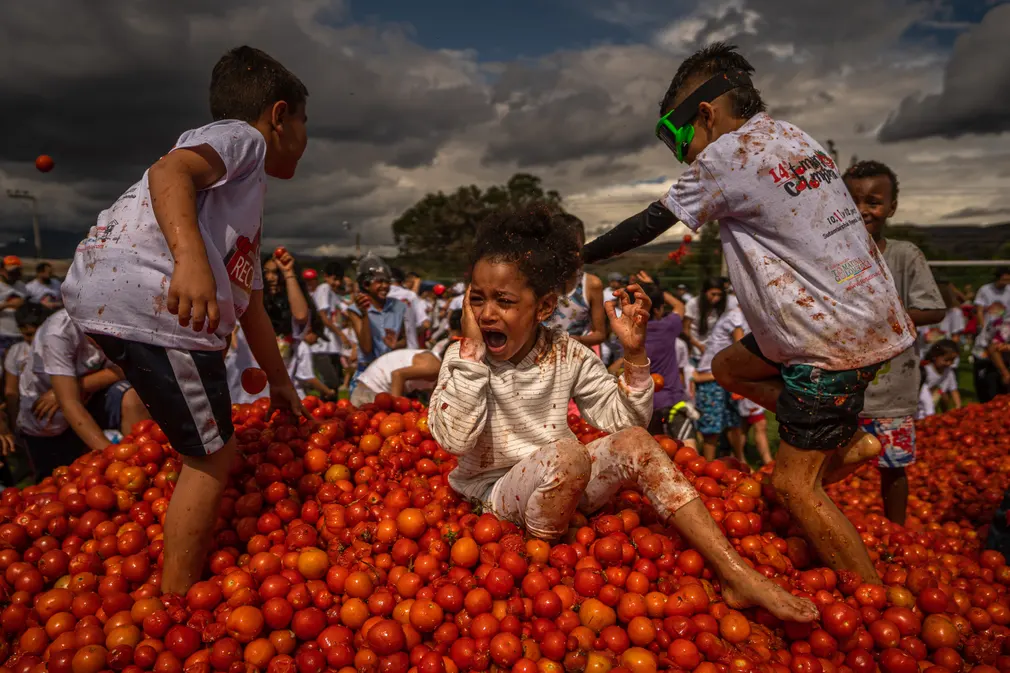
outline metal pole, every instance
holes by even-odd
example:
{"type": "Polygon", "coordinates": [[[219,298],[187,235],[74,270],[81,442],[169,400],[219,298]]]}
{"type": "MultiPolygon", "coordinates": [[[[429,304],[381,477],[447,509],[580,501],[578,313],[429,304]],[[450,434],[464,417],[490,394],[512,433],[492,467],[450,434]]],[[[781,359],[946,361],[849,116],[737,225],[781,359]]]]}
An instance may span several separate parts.
{"type": "Polygon", "coordinates": [[[40,262],[42,259],[42,246],[37,207],[37,200],[35,197],[31,197],[33,216],[33,225],[34,241],[36,253],[36,257],[40,262]]]}

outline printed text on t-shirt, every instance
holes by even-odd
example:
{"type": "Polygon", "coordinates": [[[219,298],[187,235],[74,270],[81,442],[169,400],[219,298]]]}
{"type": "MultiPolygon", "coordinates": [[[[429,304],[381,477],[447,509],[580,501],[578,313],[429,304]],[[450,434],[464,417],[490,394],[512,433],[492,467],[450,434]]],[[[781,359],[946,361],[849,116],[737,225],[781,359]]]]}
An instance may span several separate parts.
{"type": "Polygon", "coordinates": [[[795,197],[808,189],[818,189],[822,183],[830,183],[840,177],[835,167],[834,161],[825,153],[818,151],[813,154],[802,159],[797,164],[782,162],[768,171],[775,183],[783,188],[790,196],[795,197]]]}

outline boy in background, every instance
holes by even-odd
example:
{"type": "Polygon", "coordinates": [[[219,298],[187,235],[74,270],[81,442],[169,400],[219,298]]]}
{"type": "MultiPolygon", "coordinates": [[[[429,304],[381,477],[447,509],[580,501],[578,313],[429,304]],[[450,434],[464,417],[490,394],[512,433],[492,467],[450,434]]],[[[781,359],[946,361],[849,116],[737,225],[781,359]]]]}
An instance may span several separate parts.
{"type": "MultiPolygon", "coordinates": [[[[873,434],[881,443],[882,452],[878,460],[885,515],[893,522],[904,525],[908,498],[907,467],[915,462],[916,442],[914,422],[918,407],[920,388],[920,359],[917,347],[913,344],[883,365],[867,389],[860,423],[863,429],[873,434]]],[[[887,239],[884,235],[888,219],[895,214],[898,204],[898,180],[890,167],[875,161],[862,161],[850,167],[844,175],[844,181],[851,194],[866,228],[880,252],[907,313],[916,327],[938,323],[946,315],[946,305],[924,255],[918,247],[907,241],[887,239]]]]}
{"type": "Polygon", "coordinates": [[[36,276],[25,285],[29,301],[34,303],[43,305],[48,310],[53,311],[62,308],[61,283],[52,274],[52,265],[47,262],[40,262],[36,267],[36,276]]]}
{"type": "Polygon", "coordinates": [[[109,209],[101,213],[88,238],[79,245],[62,292],[70,316],[124,372],[184,462],[165,522],[162,591],[183,595],[202,573],[220,501],[236,449],[224,352],[239,321],[257,363],[266,372],[274,406],[298,415],[306,415],[281,357],[272,323],[264,307],[260,247],[266,176],[292,179],[306,145],[306,88],[298,78],[264,52],[243,45],[226,53],[213,68],[210,89],[210,109],[214,122],[183,134],[172,149],[160,159],[109,209]]]}
{"type": "Polygon", "coordinates": [[[720,353],[712,365],[719,384],[778,415],[781,441],[772,482],[783,503],[827,566],[855,572],[867,582],[881,582],[856,529],[825,493],[823,480],[879,453],[879,442],[858,429],[864,390],[882,363],[907,349],[914,340],[914,328],[903,309],[889,275],[830,156],[808,134],[765,113],[765,103],[751,81],[752,65],[730,46],[718,42],[692,55],[681,65],[661,103],[657,134],[688,168],[664,198],[587,245],[582,254],[587,264],[646,244],[681,220],[694,231],[710,221],[718,221],[725,258],[741,308],[753,332],[720,353]]]}

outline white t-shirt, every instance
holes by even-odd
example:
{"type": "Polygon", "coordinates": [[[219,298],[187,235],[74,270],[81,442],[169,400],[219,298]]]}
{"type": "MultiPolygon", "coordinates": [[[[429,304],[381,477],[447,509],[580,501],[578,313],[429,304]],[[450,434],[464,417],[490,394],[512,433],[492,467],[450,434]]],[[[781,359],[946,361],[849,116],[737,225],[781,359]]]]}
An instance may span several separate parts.
{"type": "Polygon", "coordinates": [[[28,298],[32,302],[37,303],[41,303],[44,297],[48,296],[62,303],[61,288],[61,282],[55,278],[51,278],[45,283],[37,279],[30,280],[25,286],[28,298]]]}
{"type": "Polygon", "coordinates": [[[300,398],[305,398],[309,392],[306,386],[307,382],[315,377],[315,374],[312,363],[312,348],[304,341],[299,341],[295,347],[293,356],[288,364],[288,373],[300,398]]]}
{"type": "Polygon", "coordinates": [[[934,414],[936,399],[942,394],[948,394],[957,390],[956,367],[949,367],[942,373],[937,372],[932,363],[928,363],[923,367],[924,377],[919,396],[916,418],[921,419],[934,414]]]}
{"type": "MultiPolygon", "coordinates": [[[[366,386],[371,390],[378,393],[391,391],[392,375],[394,371],[412,366],[414,357],[428,351],[420,349],[412,349],[406,348],[391,351],[373,361],[358,378],[358,383],[366,386]]],[[[405,385],[404,392],[411,392],[419,390],[430,390],[434,388],[435,381],[408,381],[405,385]]]]}
{"type": "Polygon", "coordinates": [[[426,320],[425,307],[416,293],[406,288],[396,285],[391,285],[388,293],[389,297],[400,301],[406,305],[407,309],[404,315],[404,325],[406,348],[417,350],[420,346],[418,339],[418,331],[421,324],[426,320]]]}
{"type": "MultiPolygon", "coordinates": [[[[340,302],[338,296],[327,283],[320,283],[312,293],[312,298],[317,311],[325,313],[332,322],[338,323],[340,302]]],[[[328,328],[325,328],[323,334],[312,347],[312,352],[332,354],[340,353],[342,349],[340,338],[328,328]]]]}
{"type": "Polygon", "coordinates": [[[663,199],[665,206],[694,231],[710,221],[719,221],[722,244],[733,287],[764,356],[782,364],[804,364],[834,371],[855,369],[883,362],[906,350],[915,340],[915,329],[900,302],[895,286],[831,157],[804,131],[762,113],[754,116],[737,131],[725,134],[704,149],[663,199]]]}
{"type": "MultiPolygon", "coordinates": [[[[700,299],[693,297],[685,302],[685,309],[684,318],[691,320],[689,332],[690,337],[704,344],[708,336],[715,325],[719,317],[714,311],[710,311],[707,317],[707,330],[704,336],[699,332],[700,314],[700,299]]],[[[739,307],[739,303],[735,295],[729,295],[726,299],[726,312],[739,307]]],[[[701,352],[692,345],[690,348],[691,355],[697,359],[701,358],[701,352]]]]}
{"type": "Polygon", "coordinates": [[[8,348],[4,358],[4,370],[9,373],[17,377],[20,377],[30,357],[31,346],[26,342],[22,341],[14,344],[8,348]]]}
{"type": "Polygon", "coordinates": [[[44,424],[35,418],[31,408],[37,400],[51,389],[51,376],[79,377],[108,367],[107,360],[103,352],[89,340],[71,321],[65,310],[59,310],[51,316],[39,327],[31,347],[29,360],[19,380],[20,403],[17,425],[20,430],[30,436],[47,437],[58,436],[70,428],[61,411],[57,412],[48,424],[44,424]]]}
{"type": "Polygon", "coordinates": [[[457,310],[462,310],[465,295],[456,295],[449,301],[448,310],[450,313],[457,310]]]}
{"type": "Polygon", "coordinates": [[[167,311],[167,294],[174,268],[173,258],[153,211],[149,189],[149,172],[97,218],[98,222],[78,248],[63,287],[64,300],[72,318],[86,332],[110,334],[121,338],[164,347],[197,350],[223,350],[240,316],[246,311],[251,291],[263,288],[259,250],[262,231],[262,211],[266,185],[264,167],[266,144],[261,133],[245,122],[226,119],[183,134],[175,144],[175,149],[209,145],[219,154],[226,168],[225,177],[197,195],[198,222],[216,282],[221,322],[214,335],[179,326],[177,317],[167,311]]]}
{"type": "Polygon", "coordinates": [[[235,346],[229,350],[225,358],[226,370],[231,401],[234,404],[249,404],[261,397],[269,397],[269,383],[261,393],[254,395],[247,393],[241,383],[242,373],[248,368],[260,368],[252,353],[247,340],[241,327],[236,330],[235,346]]]}
{"type": "Polygon", "coordinates": [[[747,327],[742,311],[738,306],[723,313],[715,323],[705,341],[705,351],[697,367],[698,372],[710,372],[715,355],[734,344],[733,333],[738,328],[746,331],[747,327]]]}
{"type": "Polygon", "coordinates": [[[357,337],[357,336],[352,327],[348,326],[341,329],[346,339],[346,345],[342,352],[345,355],[350,356],[355,350],[359,343],[357,337]]]}
{"type": "MultiPolygon", "coordinates": [[[[12,308],[0,309],[0,336],[9,337],[21,337],[15,316],[16,309],[12,308]]],[[[27,292],[23,283],[17,282],[13,286],[1,280],[0,281],[0,305],[12,296],[27,297],[27,292]]]]}
{"type": "Polygon", "coordinates": [[[678,338],[675,345],[676,354],[678,362],[678,367],[683,375],[684,391],[690,398],[690,388],[689,384],[693,376],[695,369],[690,360],[689,354],[690,348],[684,339],[678,338]]]}
{"type": "Polygon", "coordinates": [[[985,308],[995,303],[999,303],[1006,307],[1010,307],[1010,284],[1001,289],[997,287],[995,283],[989,283],[980,287],[975,295],[974,304],[985,308]]]}

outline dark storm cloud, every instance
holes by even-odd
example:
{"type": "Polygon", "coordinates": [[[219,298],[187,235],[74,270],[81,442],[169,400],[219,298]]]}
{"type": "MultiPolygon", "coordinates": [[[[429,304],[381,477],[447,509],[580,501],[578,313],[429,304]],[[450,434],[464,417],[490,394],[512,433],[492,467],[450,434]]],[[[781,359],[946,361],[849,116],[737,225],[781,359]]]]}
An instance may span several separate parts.
{"type": "Polygon", "coordinates": [[[1010,131],[1010,5],[1000,5],[989,11],[978,26],[959,37],[944,73],[943,87],[940,93],[906,98],[879,131],[879,140],[885,143],[936,136],[950,138],[971,134],[989,134],[1010,131]]]}
{"type": "Polygon", "coordinates": [[[245,43],[267,50],[307,84],[310,145],[297,179],[288,185],[272,181],[266,216],[282,212],[287,234],[312,236],[324,230],[318,214],[342,210],[344,218],[368,218],[381,213],[382,204],[365,204],[358,195],[343,193],[350,175],[356,190],[371,193],[384,182],[374,172],[380,164],[408,169],[429,164],[449,138],[472,125],[490,121],[492,112],[482,80],[465,73],[456,55],[426,50],[411,42],[401,30],[379,26],[323,25],[322,19],[339,20],[340,6],[337,0],[290,3],[285,0],[143,3],[122,0],[84,4],[69,0],[6,4],[0,24],[0,122],[6,133],[0,148],[0,164],[21,163],[12,175],[33,175],[30,162],[41,152],[54,155],[59,169],[46,178],[74,188],[83,205],[75,217],[50,216],[47,227],[77,230],[142,174],[143,170],[167,151],[182,132],[210,121],[207,92],[212,65],[228,48],[245,43]]]}

